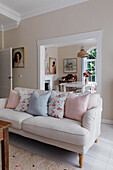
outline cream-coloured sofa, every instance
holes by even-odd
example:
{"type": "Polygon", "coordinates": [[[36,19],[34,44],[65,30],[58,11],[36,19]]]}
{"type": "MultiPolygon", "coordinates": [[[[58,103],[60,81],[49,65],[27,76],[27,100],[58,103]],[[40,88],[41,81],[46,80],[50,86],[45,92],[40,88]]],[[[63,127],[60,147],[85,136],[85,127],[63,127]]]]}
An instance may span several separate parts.
{"type": "MultiPolygon", "coordinates": [[[[7,99],[0,99],[0,120],[8,121],[13,123],[13,127],[12,127],[8,130],[13,133],[14,133],[30,138],[49,144],[53,145],[72,151],[79,153],[79,163],[81,168],[82,168],[83,162],[83,156],[93,144],[96,140],[100,134],[101,119],[102,105],[102,100],[98,94],[94,94],[96,95],[89,99],[91,99],[90,103],[92,106],[92,108],[96,101],[96,107],[95,107],[87,111],[84,116],[83,119],[82,123],[77,121],[65,118],[61,119],[54,118],[49,116],[48,117],[40,116],[35,116],[35,117],[27,113],[23,112],[18,112],[11,109],[7,109],[5,108],[7,101],[7,99]]],[[[16,88],[17,92],[20,89],[22,90],[23,88],[16,88]]]]}

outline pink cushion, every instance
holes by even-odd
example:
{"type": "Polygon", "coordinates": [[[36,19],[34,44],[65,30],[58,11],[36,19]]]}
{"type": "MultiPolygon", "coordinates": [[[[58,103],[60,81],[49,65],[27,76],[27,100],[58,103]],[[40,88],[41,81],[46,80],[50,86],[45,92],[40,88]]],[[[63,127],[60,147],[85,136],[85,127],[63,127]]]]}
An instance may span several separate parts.
{"type": "Polygon", "coordinates": [[[67,98],[65,110],[65,117],[76,120],[81,121],[82,121],[83,116],[87,110],[88,106],[89,96],[89,94],[84,95],[80,96],[75,95],[77,94],[71,94],[69,93],[67,98]]]}
{"type": "Polygon", "coordinates": [[[15,109],[18,104],[19,100],[19,93],[13,90],[11,90],[10,93],[8,100],[8,102],[6,106],[6,108],[13,109],[15,109]]]}

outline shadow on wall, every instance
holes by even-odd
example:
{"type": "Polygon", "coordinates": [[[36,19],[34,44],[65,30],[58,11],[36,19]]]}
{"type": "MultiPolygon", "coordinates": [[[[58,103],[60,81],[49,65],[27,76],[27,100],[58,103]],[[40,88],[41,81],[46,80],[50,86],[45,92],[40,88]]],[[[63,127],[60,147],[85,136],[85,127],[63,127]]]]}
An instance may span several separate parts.
{"type": "MultiPolygon", "coordinates": [[[[112,102],[109,103],[109,108],[112,115],[112,121],[113,119],[113,80],[110,86],[109,92],[110,94],[109,93],[110,99],[112,102]]],[[[103,104],[104,106],[104,102],[103,100],[103,104]]],[[[108,109],[107,107],[106,109],[108,109]]]]}

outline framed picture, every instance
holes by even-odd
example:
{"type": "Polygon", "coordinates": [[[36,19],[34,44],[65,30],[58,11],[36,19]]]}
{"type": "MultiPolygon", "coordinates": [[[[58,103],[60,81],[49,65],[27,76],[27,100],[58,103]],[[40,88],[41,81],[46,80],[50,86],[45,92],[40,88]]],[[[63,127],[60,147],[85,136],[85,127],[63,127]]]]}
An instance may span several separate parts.
{"type": "Polygon", "coordinates": [[[49,58],[49,73],[52,74],[56,74],[56,58],[49,58]]]}
{"type": "Polygon", "coordinates": [[[77,73],[77,58],[66,58],[65,60],[64,58],[63,67],[64,73],[77,73]]]}
{"type": "Polygon", "coordinates": [[[20,48],[16,48],[12,49],[13,65],[13,68],[24,68],[25,66],[25,48],[23,47],[18,47],[20,48]]]}

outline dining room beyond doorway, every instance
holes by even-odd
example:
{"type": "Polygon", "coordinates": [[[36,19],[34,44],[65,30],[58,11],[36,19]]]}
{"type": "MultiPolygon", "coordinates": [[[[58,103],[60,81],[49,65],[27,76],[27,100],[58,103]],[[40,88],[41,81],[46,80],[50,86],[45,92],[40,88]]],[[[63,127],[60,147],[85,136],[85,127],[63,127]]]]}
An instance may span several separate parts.
{"type": "Polygon", "coordinates": [[[38,79],[38,84],[39,88],[45,90],[68,91],[73,91],[79,93],[79,92],[83,93],[87,91],[93,92],[94,94],[97,90],[100,94],[101,90],[100,86],[101,82],[101,68],[100,64],[101,56],[101,40],[100,42],[101,36],[101,31],[97,31],[90,33],[90,35],[87,34],[89,33],[83,33],[79,39],[77,35],[72,35],[72,40],[70,36],[64,37],[65,41],[64,39],[63,41],[61,37],[55,39],[43,40],[38,42],[38,63],[40,63],[40,65],[38,68],[39,72],[37,73],[39,74],[38,79]],[[87,54],[85,58],[79,57],[78,58],[78,53],[80,53],[81,49],[84,49],[88,55],[87,54]],[[99,37],[97,40],[97,35],[100,35],[100,40],[99,37]],[[96,73],[100,71],[99,75],[96,73]],[[68,38],[68,41],[65,40],[68,38]]]}

